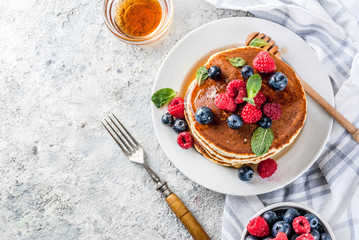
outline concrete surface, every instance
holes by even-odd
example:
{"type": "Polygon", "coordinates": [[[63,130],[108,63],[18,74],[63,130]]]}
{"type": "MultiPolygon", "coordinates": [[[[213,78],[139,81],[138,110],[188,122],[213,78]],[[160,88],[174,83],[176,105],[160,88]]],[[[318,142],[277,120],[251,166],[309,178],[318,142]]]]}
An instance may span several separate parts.
{"type": "Polygon", "coordinates": [[[127,160],[100,124],[100,120],[113,111],[124,121],[146,150],[149,164],[163,179],[168,181],[170,187],[187,205],[213,239],[220,239],[222,213],[225,196],[208,190],[191,181],[176,169],[162,151],[154,134],[150,114],[150,99],[152,86],[156,72],[168,52],[180,39],[192,30],[208,22],[221,18],[245,15],[241,12],[216,9],[204,1],[198,0],[191,1],[175,0],[175,14],[173,23],[167,35],[156,43],[144,46],[133,46],[122,43],[109,32],[102,20],[102,1],[74,0],[19,0],[15,1],[0,1],[0,135],[0,239],[190,239],[189,235],[167,206],[164,200],[155,190],[155,186],[143,169],[127,160]]]}

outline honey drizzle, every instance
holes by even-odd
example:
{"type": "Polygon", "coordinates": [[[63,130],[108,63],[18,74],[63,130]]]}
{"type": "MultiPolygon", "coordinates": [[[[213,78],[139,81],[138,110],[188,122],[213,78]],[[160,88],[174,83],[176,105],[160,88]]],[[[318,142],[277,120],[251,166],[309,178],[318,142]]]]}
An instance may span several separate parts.
{"type": "Polygon", "coordinates": [[[161,21],[162,15],[162,9],[160,3],[156,0],[123,0],[125,1],[120,1],[116,8],[115,18],[115,22],[119,29],[129,36],[140,37],[146,36],[150,34],[157,28],[161,21]]]}

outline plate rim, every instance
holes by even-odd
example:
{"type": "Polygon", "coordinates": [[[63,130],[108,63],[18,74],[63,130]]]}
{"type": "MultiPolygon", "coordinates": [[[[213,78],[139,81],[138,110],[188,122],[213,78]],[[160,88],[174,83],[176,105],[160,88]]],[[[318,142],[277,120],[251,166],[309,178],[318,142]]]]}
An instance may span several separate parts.
{"type": "MultiPolygon", "coordinates": [[[[151,102],[151,114],[152,124],[158,141],[162,149],[165,153],[167,157],[171,162],[181,173],[192,181],[209,190],[223,194],[226,194],[238,196],[252,196],[256,195],[263,194],[277,190],[288,185],[297,179],[307,171],[315,162],[323,151],[329,139],[332,130],[334,119],[330,116],[330,124],[328,129],[325,135],[325,139],[322,145],[317,153],[313,155],[313,159],[311,163],[296,174],[295,174],[291,180],[285,183],[277,184],[279,185],[266,191],[262,191],[254,194],[241,194],[231,193],[210,187],[211,186],[206,186],[184,173],[177,165],[175,161],[172,160],[168,151],[161,143],[159,136],[160,134],[159,129],[156,128],[155,120],[155,111],[160,109],[155,108],[151,102]]],[[[315,55],[316,55],[314,51],[310,45],[304,41],[301,37],[291,30],[277,23],[264,19],[253,17],[229,17],[215,20],[202,25],[196,28],[189,32],[176,43],[167,54],[161,64],[156,74],[155,79],[153,83],[151,95],[158,89],[156,87],[158,82],[159,76],[167,62],[179,46],[190,37],[197,32],[201,30],[209,25],[215,24],[219,22],[233,21],[235,19],[241,20],[242,19],[251,19],[255,21],[262,21],[279,26],[279,28],[284,28],[289,31],[293,33],[296,37],[305,44],[309,46],[315,55]]],[[[330,88],[329,99],[326,99],[333,107],[335,102],[333,87],[332,83],[330,82],[329,75],[325,74],[327,77],[330,88]]],[[[199,154],[197,150],[195,154],[199,154]]],[[[321,65],[318,59],[317,60],[320,65],[321,65]]],[[[208,158],[204,160],[209,161],[208,158]]],[[[308,97],[307,93],[305,97],[308,97]]],[[[217,166],[220,167],[225,167],[223,166],[217,166]]]]}

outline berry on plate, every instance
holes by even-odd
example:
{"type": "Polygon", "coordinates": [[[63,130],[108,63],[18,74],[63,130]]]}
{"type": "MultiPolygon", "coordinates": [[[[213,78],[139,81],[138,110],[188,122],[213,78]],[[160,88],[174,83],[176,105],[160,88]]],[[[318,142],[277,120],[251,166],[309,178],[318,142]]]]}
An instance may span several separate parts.
{"type": "Polygon", "coordinates": [[[219,66],[215,65],[211,66],[208,70],[208,75],[211,79],[218,80],[220,78],[221,74],[221,70],[219,66]]]}
{"type": "Polygon", "coordinates": [[[252,168],[250,166],[246,165],[242,165],[239,169],[238,172],[238,176],[240,180],[245,181],[249,181],[253,178],[254,172],[252,168]]]}
{"type": "Polygon", "coordinates": [[[263,178],[267,178],[271,176],[275,173],[277,169],[277,165],[276,161],[270,158],[269,158],[265,160],[260,162],[257,167],[258,174],[263,178]]]}
{"type": "Polygon", "coordinates": [[[293,220],[297,217],[299,216],[299,212],[295,209],[293,208],[289,208],[285,213],[283,217],[283,220],[291,224],[292,224],[293,220]]]}
{"type": "Polygon", "coordinates": [[[304,217],[309,221],[310,225],[311,228],[315,228],[318,225],[319,221],[317,217],[313,214],[307,213],[309,214],[305,214],[304,217]]]}
{"type": "Polygon", "coordinates": [[[188,128],[187,122],[183,119],[176,119],[172,128],[174,129],[174,131],[178,133],[186,131],[188,128]]]}
{"type": "Polygon", "coordinates": [[[280,232],[284,232],[288,237],[292,231],[291,225],[288,223],[284,221],[279,221],[277,222],[273,225],[273,226],[271,231],[272,235],[276,237],[279,231],[280,232]]]}
{"type": "Polygon", "coordinates": [[[266,97],[262,92],[258,92],[254,98],[255,104],[256,107],[259,108],[266,102],[266,97]]]}
{"type": "Polygon", "coordinates": [[[275,212],[278,218],[278,220],[283,220],[283,217],[286,211],[286,209],[279,209],[281,210],[276,210],[275,212]]]}
{"type": "Polygon", "coordinates": [[[248,103],[243,107],[241,114],[241,116],[244,122],[247,123],[254,123],[260,120],[262,116],[262,112],[254,106],[252,104],[248,103]]]}
{"type": "Polygon", "coordinates": [[[167,114],[164,114],[161,118],[162,123],[165,125],[169,126],[173,126],[174,122],[174,117],[169,113],[165,113],[167,114]]]}
{"type": "Polygon", "coordinates": [[[268,235],[269,235],[270,231],[269,232],[269,227],[266,221],[262,217],[258,216],[258,217],[251,219],[248,224],[247,227],[248,232],[252,235],[258,237],[264,237],[268,235]]]}
{"type": "Polygon", "coordinates": [[[300,236],[295,239],[297,240],[315,240],[313,236],[311,234],[307,233],[307,234],[300,235],[300,236]]]}
{"type": "Polygon", "coordinates": [[[287,235],[283,232],[278,232],[277,236],[271,240],[288,240],[287,235]]]}
{"type": "Polygon", "coordinates": [[[279,220],[276,213],[272,211],[268,211],[266,212],[261,216],[266,220],[266,222],[270,225],[272,225],[279,220]]]}
{"type": "Polygon", "coordinates": [[[263,107],[263,114],[268,117],[272,120],[277,120],[281,117],[282,113],[282,109],[280,104],[278,103],[266,103],[263,107]]]}
{"type": "Polygon", "coordinates": [[[294,219],[292,225],[295,232],[299,235],[309,233],[311,229],[309,222],[304,216],[299,216],[294,219]]]}
{"type": "Polygon", "coordinates": [[[192,147],[193,145],[193,141],[192,137],[189,132],[182,132],[178,135],[177,140],[177,142],[181,148],[186,149],[188,149],[192,147]]]}
{"type": "Polygon", "coordinates": [[[318,231],[314,229],[312,229],[310,233],[313,237],[315,240],[320,240],[320,235],[318,231]]]}
{"type": "Polygon", "coordinates": [[[258,125],[263,128],[266,129],[270,128],[272,124],[272,120],[270,118],[266,117],[262,117],[258,122],[258,125]]]}
{"type": "Polygon", "coordinates": [[[237,114],[234,114],[230,115],[227,119],[227,126],[228,124],[229,128],[234,129],[238,129],[243,126],[243,121],[240,116],[236,115],[237,114]]]}
{"type": "Polygon", "coordinates": [[[195,118],[198,123],[204,125],[211,123],[213,120],[214,115],[212,110],[210,108],[206,107],[202,107],[198,108],[195,114],[195,118]]]}
{"type": "Polygon", "coordinates": [[[176,118],[184,118],[184,103],[183,99],[179,97],[175,97],[174,100],[173,98],[169,104],[167,109],[170,114],[176,118]]]}
{"type": "Polygon", "coordinates": [[[217,95],[214,101],[214,103],[219,109],[226,110],[231,112],[235,112],[237,105],[231,97],[230,97],[225,93],[221,93],[217,95]]]}
{"type": "Polygon", "coordinates": [[[324,231],[323,227],[319,224],[315,227],[315,231],[316,229],[320,234],[324,232],[324,231]]]}
{"type": "Polygon", "coordinates": [[[269,84],[271,88],[277,91],[281,91],[287,86],[288,82],[287,76],[280,72],[276,72],[276,73],[272,75],[269,79],[269,84]]]}
{"type": "Polygon", "coordinates": [[[234,98],[238,95],[238,92],[242,90],[246,91],[246,83],[244,81],[238,79],[230,81],[226,88],[226,93],[229,97],[234,98]]]}
{"type": "Polygon", "coordinates": [[[276,69],[275,61],[272,59],[267,51],[263,51],[259,52],[253,61],[253,67],[258,71],[262,73],[267,73],[274,72],[276,69]]]}
{"type": "Polygon", "coordinates": [[[254,74],[254,72],[253,68],[249,65],[244,65],[246,66],[243,66],[241,70],[241,74],[243,78],[247,79],[254,74]]]}
{"type": "Polygon", "coordinates": [[[233,98],[236,104],[240,104],[244,102],[243,98],[247,97],[246,83],[244,81],[240,80],[236,79],[238,80],[234,80],[229,83],[226,88],[226,93],[229,97],[233,98]]]}

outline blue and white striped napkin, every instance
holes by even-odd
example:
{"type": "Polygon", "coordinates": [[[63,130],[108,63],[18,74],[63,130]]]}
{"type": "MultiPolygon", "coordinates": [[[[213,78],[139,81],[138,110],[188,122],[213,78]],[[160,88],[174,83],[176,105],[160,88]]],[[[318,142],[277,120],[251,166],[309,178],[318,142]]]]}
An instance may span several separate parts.
{"type": "MultiPolygon", "coordinates": [[[[330,77],[334,88],[335,96],[335,106],[347,119],[359,127],[359,4],[359,0],[317,0],[205,0],[220,8],[224,8],[250,11],[257,17],[273,21],[286,27],[301,36],[317,53],[318,58],[330,77]]],[[[262,195],[247,197],[227,196],[224,210],[222,232],[222,239],[230,240],[239,239],[243,230],[251,217],[263,207],[274,203],[286,201],[300,202],[313,208],[319,212],[326,218],[333,228],[337,239],[352,240],[359,238],[359,146],[342,126],[335,121],[330,138],[323,152],[314,165],[304,174],[291,184],[281,189],[262,195]]]]}

